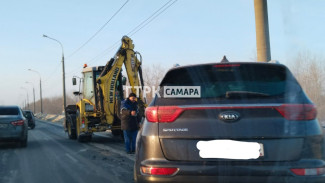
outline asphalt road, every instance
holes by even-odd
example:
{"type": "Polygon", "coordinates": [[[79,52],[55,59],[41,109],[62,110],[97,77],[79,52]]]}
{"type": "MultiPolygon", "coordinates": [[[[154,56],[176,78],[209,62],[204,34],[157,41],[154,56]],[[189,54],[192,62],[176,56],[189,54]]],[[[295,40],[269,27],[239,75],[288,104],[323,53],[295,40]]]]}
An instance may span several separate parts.
{"type": "Polygon", "coordinates": [[[93,136],[92,143],[80,143],[75,140],[71,140],[67,138],[67,134],[64,132],[62,127],[43,122],[37,121],[36,128],[28,131],[28,147],[24,148],[8,143],[0,143],[0,183],[75,183],[99,183],[103,182],[108,183],[112,182],[116,183],[123,182],[133,182],[133,171],[134,155],[128,155],[123,150],[123,142],[120,138],[115,138],[106,133],[93,136]]]}

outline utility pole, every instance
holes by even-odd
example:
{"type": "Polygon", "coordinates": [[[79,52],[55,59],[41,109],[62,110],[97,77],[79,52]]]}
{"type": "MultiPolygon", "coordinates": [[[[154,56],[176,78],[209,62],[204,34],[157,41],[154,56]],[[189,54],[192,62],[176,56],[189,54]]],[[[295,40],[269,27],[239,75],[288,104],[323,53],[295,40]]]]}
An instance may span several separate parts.
{"type": "MultiPolygon", "coordinates": [[[[40,112],[43,113],[43,109],[42,98],[42,82],[40,73],[38,71],[30,69],[27,70],[33,72],[34,72],[38,74],[40,79],[40,96],[41,108],[40,112]]],[[[34,112],[35,114],[35,111],[34,112]]]]}
{"type": "Polygon", "coordinates": [[[59,43],[62,49],[62,71],[63,87],[63,110],[65,114],[66,100],[66,96],[65,81],[65,71],[64,56],[64,51],[62,43],[59,41],[46,35],[43,35],[43,37],[50,39],[57,42],[58,43],[59,43]]]}
{"type": "Polygon", "coordinates": [[[33,110],[34,108],[34,115],[35,113],[35,91],[33,86],[33,95],[34,105],[33,110]]]}
{"type": "Polygon", "coordinates": [[[29,101],[28,90],[26,88],[22,87],[20,88],[23,89],[26,91],[27,95],[27,107],[29,110],[29,101]]]}
{"type": "Polygon", "coordinates": [[[254,0],[255,15],[256,31],[256,35],[257,55],[257,61],[262,62],[267,62],[271,60],[270,44],[269,37],[268,15],[267,6],[267,0],[254,0]]]}
{"type": "Polygon", "coordinates": [[[41,76],[40,79],[40,95],[41,109],[41,114],[43,114],[43,109],[42,96],[42,87],[41,76]]]}
{"type": "Polygon", "coordinates": [[[33,101],[34,101],[33,105],[34,103],[33,108],[34,110],[33,111],[35,115],[36,106],[35,108],[35,91],[33,83],[29,82],[26,81],[27,84],[31,84],[33,88],[33,101]]]}

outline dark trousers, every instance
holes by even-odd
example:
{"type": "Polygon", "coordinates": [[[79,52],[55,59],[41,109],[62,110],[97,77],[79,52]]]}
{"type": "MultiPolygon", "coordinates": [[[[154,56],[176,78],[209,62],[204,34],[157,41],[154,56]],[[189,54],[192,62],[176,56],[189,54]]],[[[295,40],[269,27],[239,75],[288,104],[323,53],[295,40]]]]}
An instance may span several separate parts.
{"type": "Polygon", "coordinates": [[[125,146],[126,152],[131,153],[129,152],[134,152],[135,150],[136,139],[138,131],[139,130],[123,130],[124,138],[125,142],[125,146]]]}

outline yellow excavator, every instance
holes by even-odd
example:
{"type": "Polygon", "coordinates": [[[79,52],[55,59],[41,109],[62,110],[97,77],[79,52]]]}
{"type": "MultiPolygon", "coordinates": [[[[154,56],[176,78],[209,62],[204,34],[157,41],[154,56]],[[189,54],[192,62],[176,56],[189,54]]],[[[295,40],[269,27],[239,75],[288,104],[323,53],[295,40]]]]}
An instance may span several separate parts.
{"type": "MultiPolygon", "coordinates": [[[[124,100],[124,92],[123,87],[126,83],[126,77],[122,76],[122,66],[124,65],[126,70],[128,81],[132,92],[137,94],[137,98],[139,114],[143,118],[146,105],[143,95],[143,81],[141,65],[142,63],[142,58],[140,53],[134,51],[134,45],[132,40],[125,35],[122,39],[122,44],[112,59],[109,60],[105,66],[88,67],[85,65],[82,71],[82,78],[79,78],[79,89],[82,85],[82,91],[74,92],[75,95],[79,95],[80,101],[73,105],[68,105],[65,110],[66,119],[65,122],[65,129],[68,133],[69,139],[78,139],[79,142],[83,142],[90,141],[94,132],[102,132],[110,129],[113,135],[117,136],[122,134],[120,117],[119,119],[121,101],[124,100]]],[[[77,77],[72,78],[73,85],[77,85],[77,77]]]]}

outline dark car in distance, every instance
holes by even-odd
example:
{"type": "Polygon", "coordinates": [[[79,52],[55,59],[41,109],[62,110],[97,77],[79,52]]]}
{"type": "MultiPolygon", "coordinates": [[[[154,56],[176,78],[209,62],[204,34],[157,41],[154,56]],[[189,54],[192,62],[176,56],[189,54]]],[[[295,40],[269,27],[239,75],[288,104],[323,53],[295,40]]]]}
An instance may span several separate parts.
{"type": "Polygon", "coordinates": [[[25,118],[29,119],[28,120],[28,127],[31,127],[29,128],[34,129],[36,125],[35,121],[35,117],[33,112],[29,110],[25,110],[23,111],[24,113],[25,118]]]}
{"type": "Polygon", "coordinates": [[[282,182],[325,182],[325,168],[323,131],[316,117],[317,113],[316,108],[307,96],[293,75],[286,66],[276,63],[238,62],[227,62],[174,67],[167,72],[160,84],[160,90],[146,110],[146,116],[137,138],[136,157],[134,171],[135,182],[237,182],[261,182],[265,183],[282,182]],[[200,86],[200,97],[182,97],[177,94],[187,95],[185,88],[191,89],[200,86]],[[172,94],[179,97],[171,97],[172,94]]]}
{"type": "Polygon", "coordinates": [[[28,123],[26,118],[25,118],[23,113],[21,109],[17,106],[0,106],[0,142],[15,142],[19,143],[22,147],[27,147],[28,131],[28,123]]]}

